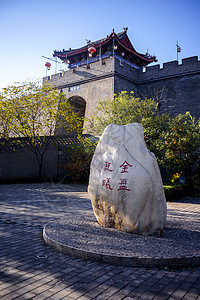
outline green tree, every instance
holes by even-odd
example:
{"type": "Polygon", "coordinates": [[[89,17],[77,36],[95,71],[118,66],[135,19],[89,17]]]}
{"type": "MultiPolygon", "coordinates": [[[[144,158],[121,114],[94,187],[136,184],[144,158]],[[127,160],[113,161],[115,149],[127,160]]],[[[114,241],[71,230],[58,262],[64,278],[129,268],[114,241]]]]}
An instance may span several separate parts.
{"type": "Polygon", "coordinates": [[[160,167],[165,170],[169,177],[177,176],[181,175],[187,177],[188,183],[192,186],[196,185],[200,187],[200,181],[199,177],[200,169],[200,121],[191,116],[189,112],[172,117],[167,113],[160,113],[156,108],[156,101],[153,99],[144,99],[144,100],[135,97],[133,91],[130,95],[126,92],[121,92],[120,94],[115,96],[114,99],[109,99],[105,101],[100,101],[97,106],[95,111],[90,119],[87,120],[87,128],[90,133],[98,135],[102,133],[106,126],[112,123],[119,125],[123,125],[134,122],[142,123],[143,127],[145,140],[150,151],[154,152],[157,158],[160,167]]]}
{"type": "Polygon", "coordinates": [[[151,99],[145,99],[144,101],[139,98],[135,97],[132,91],[129,95],[125,90],[118,95],[114,95],[114,99],[108,99],[99,101],[91,117],[87,121],[86,129],[89,133],[101,135],[105,127],[112,123],[119,125],[123,125],[135,122],[142,123],[146,121],[153,116],[156,116],[156,110],[155,112],[156,102],[151,99]]]}
{"type": "Polygon", "coordinates": [[[42,87],[39,83],[31,82],[26,82],[18,85],[4,88],[0,98],[0,137],[6,139],[15,137],[18,138],[18,143],[22,143],[20,138],[25,137],[29,140],[26,146],[36,155],[39,168],[39,176],[41,176],[44,155],[47,149],[47,143],[44,143],[45,137],[54,135],[58,129],[62,126],[62,130],[66,133],[76,132],[77,134],[81,133],[83,120],[74,110],[72,106],[66,100],[64,95],[59,93],[53,86],[44,84],[42,87]]]}
{"type": "Polygon", "coordinates": [[[180,114],[170,119],[170,121],[168,124],[168,130],[162,132],[160,138],[155,146],[158,154],[158,158],[160,165],[165,166],[171,173],[171,178],[173,181],[180,175],[187,178],[191,184],[194,179],[199,172],[200,164],[200,120],[196,120],[188,111],[184,114],[180,114]]]}
{"type": "Polygon", "coordinates": [[[101,135],[106,126],[110,124],[124,125],[130,123],[137,122],[142,124],[144,131],[144,135],[146,142],[150,148],[156,150],[154,141],[160,138],[161,133],[168,129],[169,116],[167,113],[161,114],[156,109],[157,102],[153,99],[148,99],[146,98],[143,100],[137,97],[135,97],[132,91],[129,95],[125,90],[118,95],[115,95],[114,99],[108,99],[104,101],[99,101],[97,106],[91,117],[87,120],[86,127],[87,131],[92,134],[97,135],[101,135]]]}

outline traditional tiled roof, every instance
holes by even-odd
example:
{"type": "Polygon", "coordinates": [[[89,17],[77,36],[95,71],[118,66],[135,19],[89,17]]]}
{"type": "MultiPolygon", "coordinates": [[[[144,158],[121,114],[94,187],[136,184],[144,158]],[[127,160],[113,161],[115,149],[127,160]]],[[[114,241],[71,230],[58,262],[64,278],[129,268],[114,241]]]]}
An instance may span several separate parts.
{"type": "MultiPolygon", "coordinates": [[[[30,146],[41,147],[49,145],[69,146],[76,143],[76,144],[80,142],[78,140],[76,135],[68,135],[64,136],[53,136],[41,137],[35,140],[34,139],[34,144],[31,139],[27,137],[19,138],[11,138],[7,139],[1,138],[0,141],[0,151],[10,150],[13,151],[19,150],[25,148],[30,148],[30,146]]],[[[84,139],[88,137],[93,137],[84,133],[83,138],[84,139]]]]}
{"type": "Polygon", "coordinates": [[[88,47],[92,46],[96,48],[97,51],[96,51],[95,55],[101,55],[110,50],[113,49],[114,45],[118,47],[119,49],[115,51],[118,55],[123,52],[125,52],[125,54],[128,58],[127,59],[133,62],[137,62],[135,63],[140,66],[144,66],[152,62],[156,61],[156,57],[148,55],[142,54],[136,51],[128,37],[127,33],[127,29],[124,30],[124,31],[117,34],[113,31],[110,35],[105,38],[98,40],[94,42],[88,42],[88,44],[80,48],[67,50],[63,49],[63,51],[54,51],[54,57],[58,57],[59,58],[65,62],[72,63],[80,61],[83,59],[85,59],[88,54],[88,47]]]}

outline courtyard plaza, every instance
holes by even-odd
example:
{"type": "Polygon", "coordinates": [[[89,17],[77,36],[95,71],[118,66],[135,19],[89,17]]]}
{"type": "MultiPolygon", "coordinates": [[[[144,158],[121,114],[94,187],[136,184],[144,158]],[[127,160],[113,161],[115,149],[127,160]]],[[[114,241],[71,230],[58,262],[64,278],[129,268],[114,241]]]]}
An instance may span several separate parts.
{"type": "MultiPolygon", "coordinates": [[[[81,214],[90,215],[92,210],[91,203],[87,193],[87,186],[74,184],[36,183],[38,184],[13,184],[0,186],[0,270],[0,299],[56,299],[115,299],[148,299],[181,299],[188,300],[193,299],[200,300],[200,266],[176,268],[154,268],[119,265],[75,257],[57,252],[52,248],[45,244],[42,237],[43,228],[47,223],[65,218],[77,218],[81,214]]],[[[174,222],[178,221],[200,224],[200,198],[186,198],[175,202],[168,202],[168,218],[172,218],[174,222]]]]}

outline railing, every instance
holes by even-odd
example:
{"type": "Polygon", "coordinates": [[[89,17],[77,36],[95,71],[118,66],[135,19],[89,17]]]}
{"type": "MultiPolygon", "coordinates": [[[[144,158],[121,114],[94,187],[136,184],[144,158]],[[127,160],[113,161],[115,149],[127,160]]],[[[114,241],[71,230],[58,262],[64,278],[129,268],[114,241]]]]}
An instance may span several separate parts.
{"type": "MultiPolygon", "coordinates": [[[[83,65],[89,65],[91,63],[105,59],[110,57],[113,56],[113,52],[111,51],[105,54],[100,56],[99,54],[98,56],[91,58],[87,58],[89,59],[85,60],[72,64],[69,65],[69,69],[71,69],[79,67],[83,65]]],[[[118,59],[122,64],[123,62],[129,65],[134,68],[138,69],[142,69],[141,68],[127,60],[115,54],[114,53],[114,57],[118,59]]]]}

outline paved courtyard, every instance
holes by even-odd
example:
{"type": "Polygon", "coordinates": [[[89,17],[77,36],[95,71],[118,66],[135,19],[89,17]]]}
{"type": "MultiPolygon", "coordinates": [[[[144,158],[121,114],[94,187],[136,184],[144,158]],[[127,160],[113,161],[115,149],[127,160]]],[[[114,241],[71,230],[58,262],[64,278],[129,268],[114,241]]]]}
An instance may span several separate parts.
{"type": "MultiPolygon", "coordinates": [[[[86,186],[80,185],[49,184],[42,184],[0,185],[0,293],[0,299],[71,299],[144,299],[182,299],[186,300],[195,299],[200,300],[200,267],[176,270],[151,268],[140,268],[120,266],[76,258],[56,252],[44,243],[42,237],[43,226],[50,221],[69,216],[78,216],[81,208],[86,214],[91,211],[91,205],[86,190],[86,186]]],[[[183,217],[200,223],[200,199],[188,199],[175,203],[168,203],[169,214],[175,218],[183,217]]]]}

